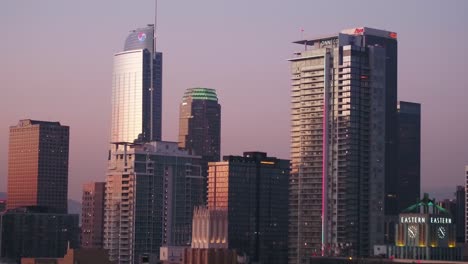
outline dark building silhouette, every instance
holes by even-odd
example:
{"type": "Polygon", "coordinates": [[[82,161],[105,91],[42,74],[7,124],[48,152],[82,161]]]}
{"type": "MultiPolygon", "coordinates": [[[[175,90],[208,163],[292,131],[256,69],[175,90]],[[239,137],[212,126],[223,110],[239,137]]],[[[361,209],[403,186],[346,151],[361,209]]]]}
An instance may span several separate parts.
{"type": "Polygon", "coordinates": [[[180,106],[179,129],[179,147],[186,149],[191,154],[201,156],[205,162],[220,161],[221,131],[221,107],[218,101],[217,95],[215,89],[203,88],[188,88],[185,93],[180,106]]]}
{"type": "Polygon", "coordinates": [[[456,193],[455,192],[456,200],[455,211],[453,216],[455,220],[456,228],[456,237],[457,243],[465,243],[465,216],[466,212],[465,189],[463,186],[457,186],[456,193]]]}
{"type": "Polygon", "coordinates": [[[387,181],[391,186],[387,188],[386,197],[386,208],[385,231],[385,243],[391,244],[395,242],[395,226],[398,221],[397,215],[420,199],[420,181],[421,131],[421,105],[416,103],[400,101],[397,106],[397,152],[396,177],[387,177],[387,181]]]}
{"type": "Polygon", "coordinates": [[[288,233],[288,199],[289,161],[270,157],[266,153],[258,152],[244,152],[244,156],[225,156],[221,162],[209,162],[208,189],[208,206],[209,210],[220,209],[228,211],[228,244],[230,249],[235,249],[239,255],[246,254],[253,263],[287,263],[288,233]]]}
{"type": "Polygon", "coordinates": [[[7,200],[5,199],[0,199],[0,213],[6,210],[7,202],[7,200]]]}
{"type": "Polygon", "coordinates": [[[0,257],[17,261],[22,257],[45,257],[50,258],[63,257],[67,250],[68,244],[72,248],[79,248],[79,236],[78,215],[74,215],[51,212],[50,208],[44,207],[30,206],[32,207],[21,207],[9,210],[0,215],[0,257]]]}
{"type": "Polygon", "coordinates": [[[105,182],[92,182],[90,183],[84,184],[83,189],[82,201],[81,228],[81,247],[84,248],[97,248],[95,249],[103,248],[103,235],[104,230],[103,226],[104,222],[104,206],[105,186],[105,182]]]}
{"type": "Polygon", "coordinates": [[[20,120],[17,126],[10,127],[8,173],[8,199],[7,208],[12,209],[25,206],[45,206],[58,213],[67,213],[68,175],[69,139],[69,126],[63,126],[58,122],[51,122],[31,120],[20,120]]]}
{"type": "Polygon", "coordinates": [[[417,103],[407,102],[400,101],[398,105],[398,116],[397,120],[398,128],[398,146],[397,187],[397,198],[398,212],[402,211],[420,199],[420,186],[421,182],[420,169],[421,143],[421,105],[417,103]]]}

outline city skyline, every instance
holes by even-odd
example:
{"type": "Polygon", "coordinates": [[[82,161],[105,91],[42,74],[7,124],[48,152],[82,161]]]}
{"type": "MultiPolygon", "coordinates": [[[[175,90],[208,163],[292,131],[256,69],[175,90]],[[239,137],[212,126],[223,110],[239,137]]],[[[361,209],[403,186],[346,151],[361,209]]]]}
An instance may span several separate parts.
{"type": "MultiPolygon", "coordinates": [[[[399,37],[399,100],[422,103],[422,140],[421,179],[423,192],[439,187],[448,189],[444,196],[453,194],[453,187],[462,183],[464,165],[467,161],[468,153],[459,142],[468,131],[468,126],[457,121],[464,113],[455,108],[464,106],[463,75],[466,70],[468,54],[461,46],[468,37],[462,36],[464,21],[461,5],[468,5],[463,2],[454,2],[449,6],[436,2],[423,6],[421,2],[404,4],[344,4],[340,9],[352,11],[346,14],[336,10],[324,8],[324,13],[313,17],[306,10],[322,3],[291,6],[271,2],[265,11],[261,3],[210,3],[206,1],[198,5],[187,3],[189,11],[181,10],[172,3],[161,2],[158,23],[158,50],[165,53],[163,96],[163,141],[176,141],[178,133],[178,104],[185,88],[199,86],[216,87],[223,104],[222,155],[239,154],[244,150],[262,150],[280,158],[289,159],[289,107],[290,85],[288,59],[298,47],[290,42],[301,38],[301,27],[306,37],[313,37],[345,28],[367,26],[395,31],[399,37]],[[373,11],[356,18],[356,12],[363,8],[373,11]],[[238,127],[255,127],[256,135],[249,129],[243,130],[238,127]],[[218,60],[217,52],[223,52],[223,60],[218,60]],[[411,19],[417,10],[418,20],[411,19]],[[436,181],[440,177],[444,177],[444,183],[436,181]],[[251,108],[258,110],[251,115],[251,108]]],[[[85,2],[78,6],[59,3],[50,8],[51,0],[37,5],[33,3],[27,8],[20,3],[6,3],[0,14],[0,28],[7,33],[7,40],[22,39],[27,28],[28,38],[34,40],[34,48],[27,46],[31,41],[10,41],[2,44],[4,63],[0,63],[0,76],[6,95],[1,97],[0,104],[7,109],[0,117],[0,169],[0,192],[6,191],[8,139],[8,127],[23,118],[63,122],[70,126],[70,198],[80,200],[82,182],[104,180],[111,120],[112,55],[120,50],[126,31],[152,23],[152,1],[145,3],[144,8],[118,1],[109,8],[109,2],[97,3],[85,2]],[[57,25],[52,21],[64,17],[70,20],[65,26],[57,25]],[[102,12],[113,10],[113,15],[102,19],[102,12]],[[135,10],[136,16],[126,15],[127,9],[135,10]],[[19,78],[18,72],[26,74],[31,78],[19,78]],[[28,63],[23,63],[25,58],[35,58],[28,63]],[[96,23],[94,28],[90,28],[90,23],[96,23]]]]}

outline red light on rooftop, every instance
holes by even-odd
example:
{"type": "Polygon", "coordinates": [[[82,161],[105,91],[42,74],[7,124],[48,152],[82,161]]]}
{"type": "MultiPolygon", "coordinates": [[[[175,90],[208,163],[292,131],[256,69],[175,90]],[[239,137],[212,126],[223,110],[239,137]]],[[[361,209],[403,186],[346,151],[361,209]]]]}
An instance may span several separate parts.
{"type": "Polygon", "coordinates": [[[390,32],[389,35],[390,38],[397,39],[397,33],[393,32],[390,32]]]}

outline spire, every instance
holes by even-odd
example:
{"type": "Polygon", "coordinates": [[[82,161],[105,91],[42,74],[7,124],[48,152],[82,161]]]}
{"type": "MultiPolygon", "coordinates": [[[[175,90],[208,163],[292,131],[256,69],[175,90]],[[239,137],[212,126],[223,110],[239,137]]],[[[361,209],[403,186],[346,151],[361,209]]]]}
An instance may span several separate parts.
{"type": "Polygon", "coordinates": [[[154,21],[153,38],[153,46],[154,44],[153,49],[154,55],[155,57],[156,51],[156,38],[157,22],[157,0],[155,0],[155,6],[154,21]]]}

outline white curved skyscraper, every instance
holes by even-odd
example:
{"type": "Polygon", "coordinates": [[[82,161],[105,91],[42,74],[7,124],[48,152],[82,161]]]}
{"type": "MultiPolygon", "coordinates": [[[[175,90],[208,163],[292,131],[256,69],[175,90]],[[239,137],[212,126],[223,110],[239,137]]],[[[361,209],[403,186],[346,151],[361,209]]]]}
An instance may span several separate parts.
{"type": "Polygon", "coordinates": [[[137,139],[141,141],[154,141],[161,140],[162,85],[162,53],[155,52],[154,37],[154,25],[148,25],[147,27],[134,30],[130,33],[125,42],[124,51],[118,53],[114,55],[113,81],[112,90],[112,113],[111,142],[133,142],[137,139]]]}

